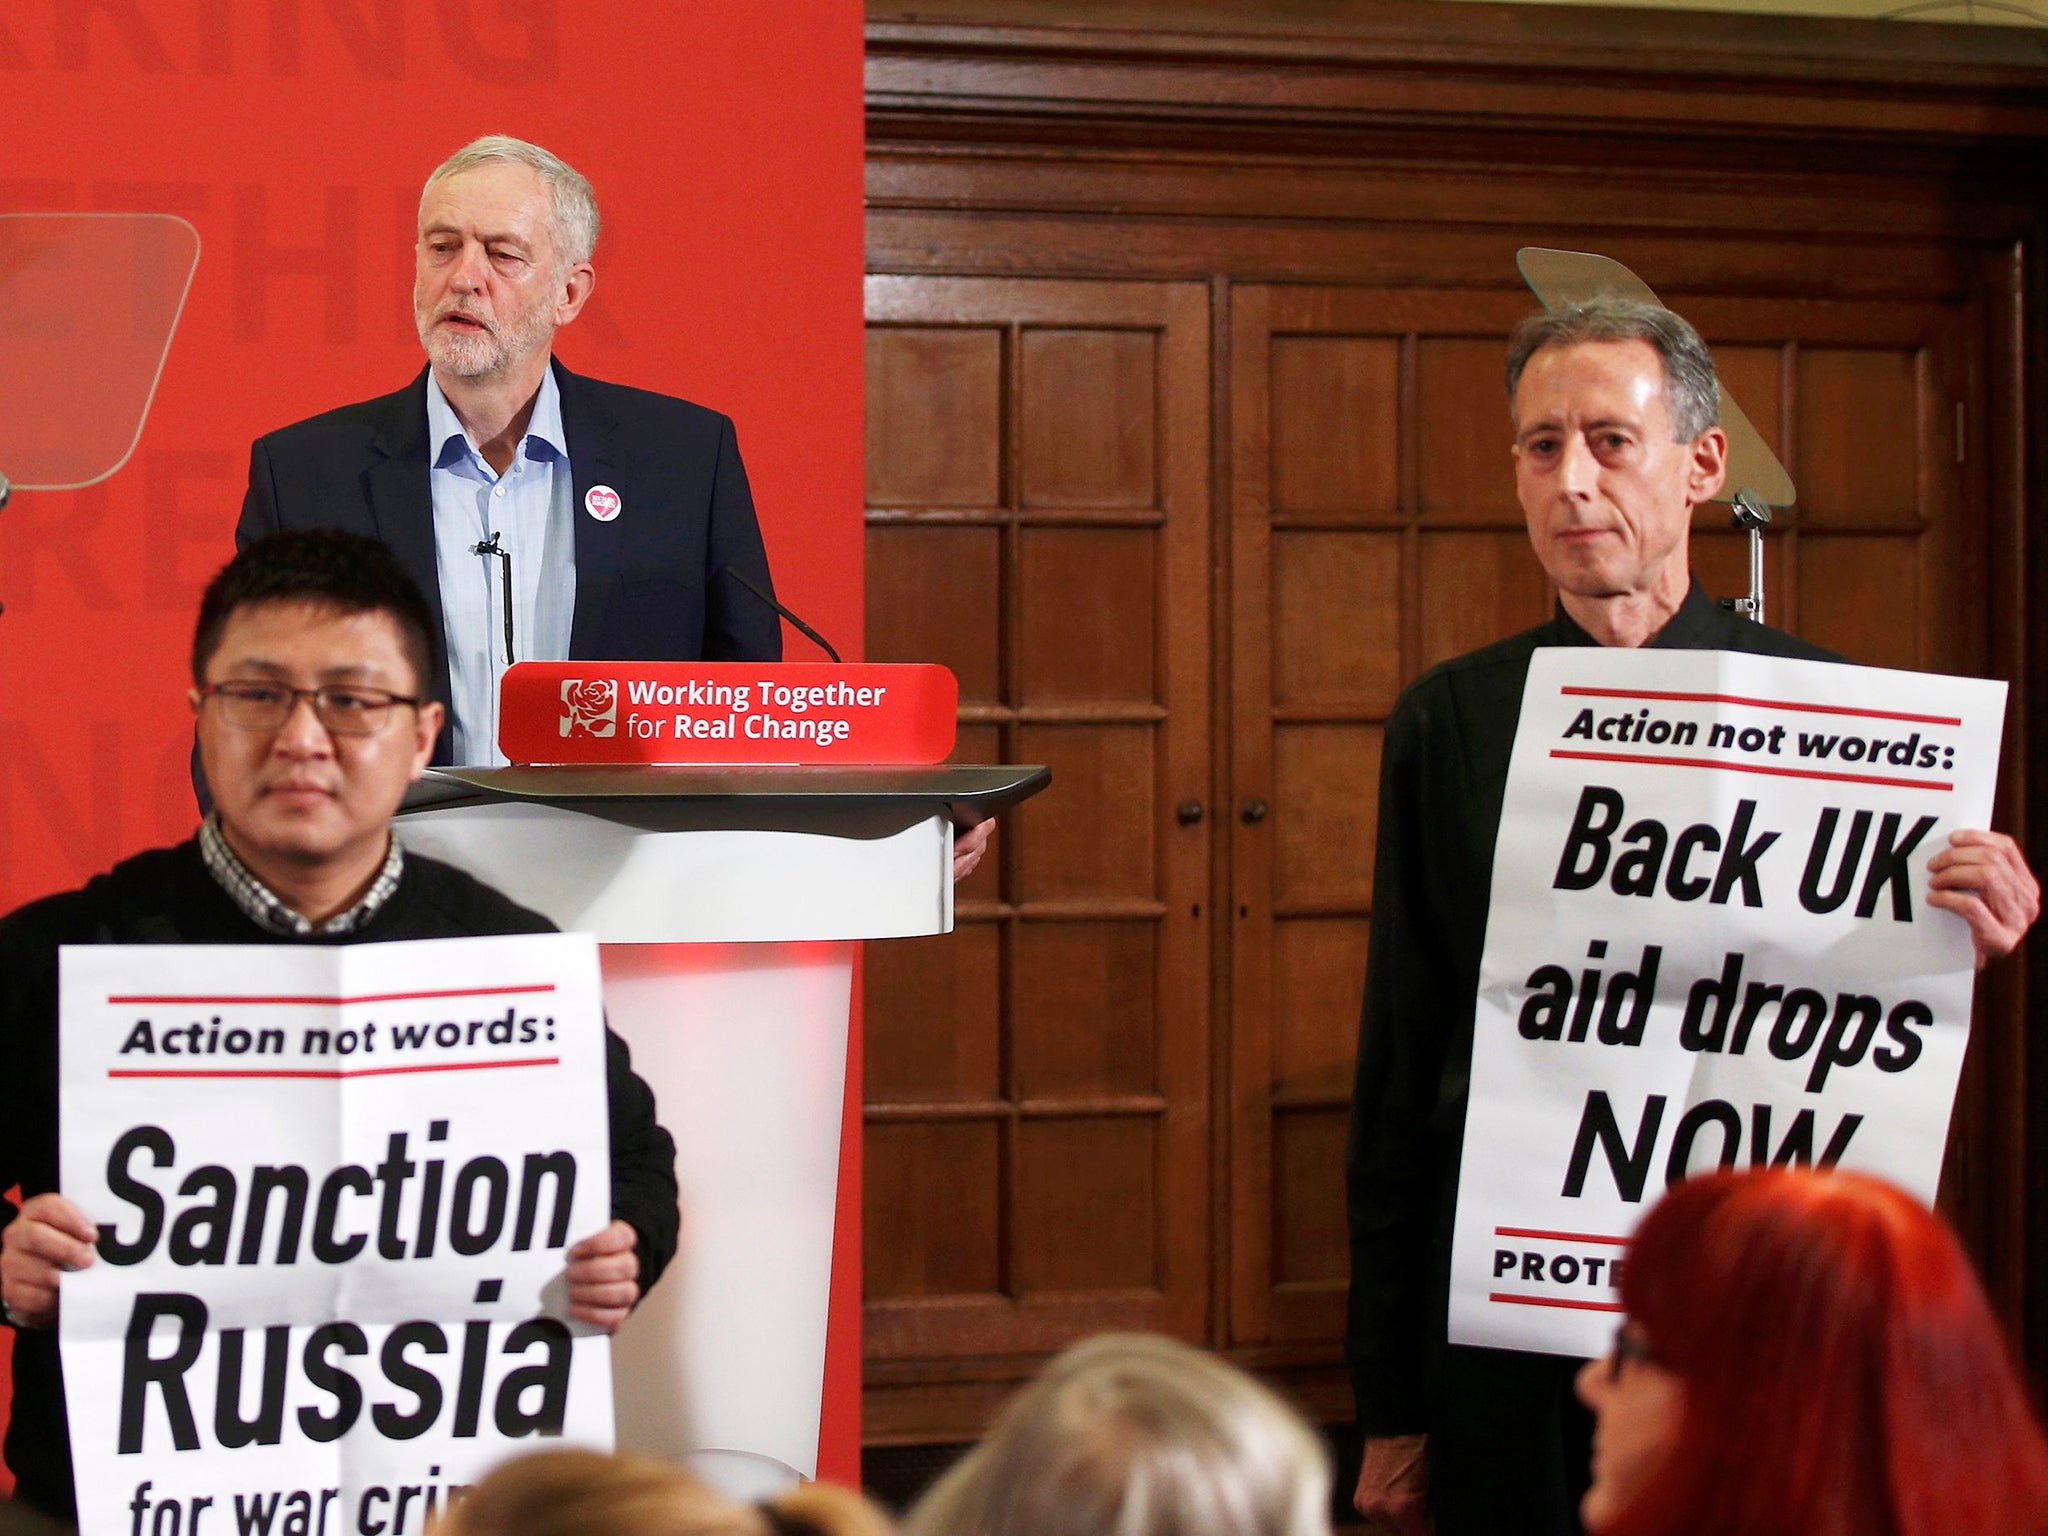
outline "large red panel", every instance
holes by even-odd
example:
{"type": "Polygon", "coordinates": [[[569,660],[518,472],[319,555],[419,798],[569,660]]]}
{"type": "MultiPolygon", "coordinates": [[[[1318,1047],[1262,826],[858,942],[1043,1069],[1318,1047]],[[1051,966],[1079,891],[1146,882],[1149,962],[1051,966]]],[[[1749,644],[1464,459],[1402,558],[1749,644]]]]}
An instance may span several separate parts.
{"type": "MultiPolygon", "coordinates": [[[[454,147],[483,132],[511,132],[551,147],[592,178],[604,216],[595,299],[558,347],[571,368],[711,404],[736,419],[781,596],[851,656],[861,647],[861,8],[856,0],[812,0],[796,14],[777,0],[604,7],[562,0],[12,0],[0,10],[0,95],[7,103],[0,211],[149,210],[179,213],[198,227],[204,246],[192,291],[137,453],[111,482],[79,493],[19,494],[0,526],[0,908],[78,882],[130,851],[183,836],[192,826],[183,661],[198,589],[229,552],[252,437],[334,405],[399,388],[422,363],[409,318],[413,211],[424,174],[454,147]]],[[[833,1341],[838,1410],[826,1427],[827,1475],[855,1475],[858,1343],[842,1328],[833,1341]]]]}

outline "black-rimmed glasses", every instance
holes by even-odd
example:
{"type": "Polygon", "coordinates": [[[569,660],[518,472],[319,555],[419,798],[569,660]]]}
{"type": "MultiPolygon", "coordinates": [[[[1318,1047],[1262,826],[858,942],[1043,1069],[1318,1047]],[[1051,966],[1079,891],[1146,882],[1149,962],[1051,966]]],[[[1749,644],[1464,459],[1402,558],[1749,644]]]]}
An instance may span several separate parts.
{"type": "Polygon", "coordinates": [[[232,727],[254,731],[275,731],[285,726],[301,699],[309,701],[320,724],[334,736],[367,736],[377,734],[387,726],[394,706],[420,707],[421,699],[351,684],[330,684],[306,690],[275,682],[247,680],[209,684],[197,690],[201,699],[215,699],[223,720],[232,727]]]}
{"type": "Polygon", "coordinates": [[[1630,1331],[1631,1325],[1625,1321],[1616,1328],[1608,1358],[1610,1381],[1618,1383],[1628,1363],[1635,1361],[1656,1363],[1647,1343],[1637,1334],[1630,1331]]]}

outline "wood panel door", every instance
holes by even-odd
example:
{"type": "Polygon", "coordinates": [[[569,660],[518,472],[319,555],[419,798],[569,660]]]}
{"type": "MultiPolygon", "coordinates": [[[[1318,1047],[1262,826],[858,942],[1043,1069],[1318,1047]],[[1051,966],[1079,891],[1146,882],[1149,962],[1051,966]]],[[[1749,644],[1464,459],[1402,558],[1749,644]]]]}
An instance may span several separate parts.
{"type": "MultiPolygon", "coordinates": [[[[1103,1327],[1144,1327],[1200,1338],[1208,1306],[1210,721],[1209,306],[1203,284],[877,277],[868,278],[868,655],[875,660],[942,660],[961,680],[960,760],[1049,763],[1053,785],[1001,828],[992,855],[960,892],[955,934],[867,948],[866,1349],[874,1362],[1041,1352],[1103,1327]]],[[[870,1439],[915,1436],[920,1426],[891,1424],[870,1369],[870,1439]]]]}
{"type": "MultiPolygon", "coordinates": [[[[1554,597],[1527,544],[1513,488],[1503,376],[1504,334],[1534,304],[1525,292],[1240,285],[1231,294],[1232,817],[1231,1343],[1328,1347],[1340,1337],[1348,1263],[1343,1207],[1343,1152],[1370,905],[1380,733],[1400,688],[1426,667],[1542,620],[1554,597]]],[[[1726,384],[1792,472],[1802,496],[1767,541],[1769,620],[1869,665],[1969,671],[1984,665],[1983,626],[1959,621],[1967,572],[1981,571],[1989,515],[1966,470],[1965,402],[1978,387],[1973,316],[1962,304],[1788,302],[1667,294],[1713,344],[1726,384]]],[[[1951,1152],[1948,1204],[1970,1232],[1972,1201],[1991,1174],[1971,1141],[2014,1112],[1987,1113],[2011,1021],[1983,1011],[1951,1152]]],[[[1747,590],[1746,546],[1711,506],[1694,529],[1694,569],[1717,596],[1747,590]]],[[[1975,1231],[1979,1253],[1998,1242],[1975,1231]]]]}

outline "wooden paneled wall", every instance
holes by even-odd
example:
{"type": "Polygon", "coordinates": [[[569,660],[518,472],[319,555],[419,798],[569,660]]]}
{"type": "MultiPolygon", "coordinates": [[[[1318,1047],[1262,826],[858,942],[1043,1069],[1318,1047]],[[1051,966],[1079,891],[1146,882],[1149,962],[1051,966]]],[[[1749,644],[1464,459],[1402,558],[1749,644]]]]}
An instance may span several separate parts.
{"type": "MultiPolygon", "coordinates": [[[[962,678],[961,759],[1050,762],[1055,786],[999,834],[997,853],[962,891],[956,935],[870,949],[868,972],[867,1436],[878,1443],[965,1439],[1050,1349],[1101,1327],[1159,1327],[1261,1367],[1331,1419],[1349,1415],[1337,1363],[1343,1289],[1342,1147],[1370,898],[1379,733],[1398,690],[1425,666],[1539,620],[1552,601],[1514,505],[1501,371],[1503,335],[1533,305],[1511,263],[1524,243],[1601,251],[1627,262],[1708,335],[1730,388],[1794,475],[1802,496],[1769,537],[1771,619],[1866,663],[1998,674],[2016,683],[2001,823],[2024,834],[2030,806],[2031,549],[2043,502],[2026,436],[2039,419],[2040,149],[2048,134],[2048,67],[2016,64],[1974,32],[1817,22],[1616,13],[1390,1],[1305,28],[1236,29],[1067,23],[1030,4],[952,22],[869,15],[869,654],[946,661],[962,678]]],[[[2016,1329],[2047,1302],[2029,1211],[2037,1070],[2019,959],[1985,989],[1944,1195],[2016,1329]]],[[[1694,567],[1714,591],[1747,585],[1741,541],[1703,515],[1694,567]]]]}
{"type": "Polygon", "coordinates": [[[961,759],[1047,763],[1063,791],[1031,801],[960,895],[957,933],[871,950],[867,970],[869,1219],[883,1224],[866,1262],[870,1356],[1032,1354],[1105,1326],[1202,1333],[1208,1244],[1208,826],[1181,808],[1202,802],[1208,779],[1209,334],[1204,286],[872,276],[869,283],[869,466],[872,657],[943,659],[962,679],[961,759]]]}

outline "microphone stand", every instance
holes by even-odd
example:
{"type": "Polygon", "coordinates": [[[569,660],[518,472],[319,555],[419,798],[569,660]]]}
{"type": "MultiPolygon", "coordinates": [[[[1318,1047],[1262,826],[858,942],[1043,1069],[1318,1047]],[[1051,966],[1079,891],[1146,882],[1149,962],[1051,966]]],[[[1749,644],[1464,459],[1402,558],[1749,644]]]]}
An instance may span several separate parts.
{"type": "Polygon", "coordinates": [[[787,620],[800,632],[824,650],[834,664],[841,664],[841,657],[834,647],[820,634],[794,613],[738,571],[734,565],[729,564],[719,573],[731,578],[756,598],[787,620]]]}
{"type": "Polygon", "coordinates": [[[493,531],[487,541],[477,542],[471,546],[472,553],[482,556],[495,557],[501,562],[503,623],[506,666],[514,664],[513,584],[511,566],[511,552],[501,547],[499,532],[493,531]]]}
{"type": "Polygon", "coordinates": [[[1750,592],[1746,599],[1721,599],[1722,606],[1743,615],[1760,624],[1764,622],[1764,588],[1762,532],[1772,519],[1772,509],[1750,489],[1737,490],[1734,499],[1733,526],[1748,531],[1750,592]]]}

